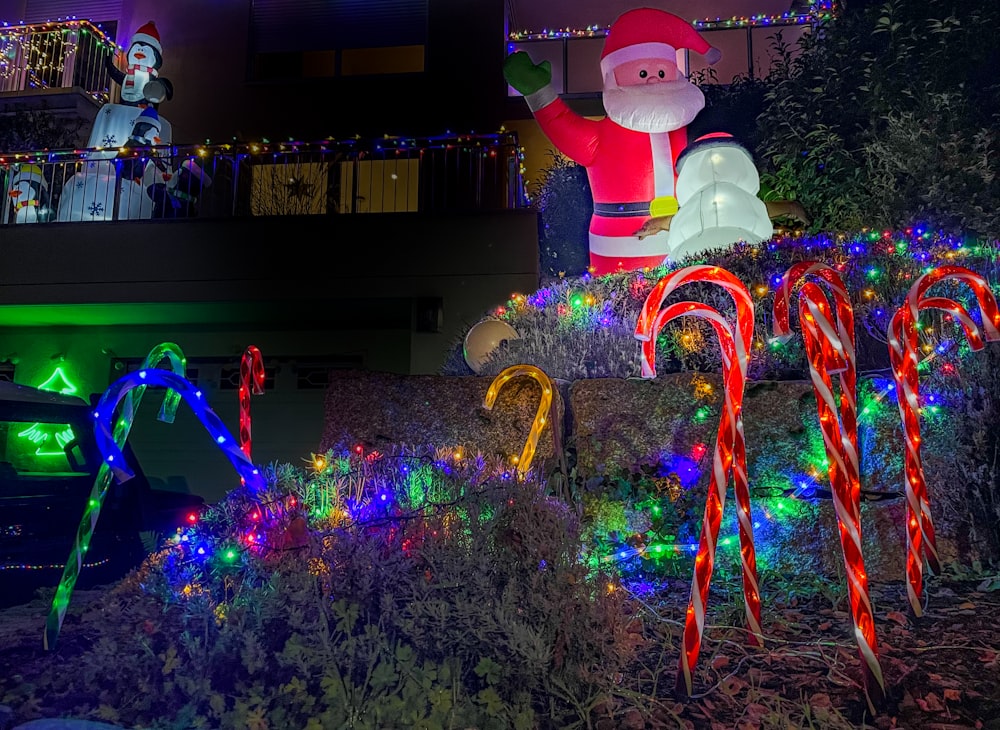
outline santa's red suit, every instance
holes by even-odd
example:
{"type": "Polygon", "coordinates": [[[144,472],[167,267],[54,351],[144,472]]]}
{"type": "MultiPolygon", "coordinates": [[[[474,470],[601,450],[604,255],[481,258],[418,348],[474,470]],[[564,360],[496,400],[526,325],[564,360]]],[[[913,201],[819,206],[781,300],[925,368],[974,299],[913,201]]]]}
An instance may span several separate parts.
{"type": "Polygon", "coordinates": [[[701,90],[677,73],[677,51],[687,48],[703,55],[710,64],[722,57],[684,19],[655,8],[640,8],[623,13],[610,27],[601,57],[606,117],[597,121],[580,116],[559,98],[551,83],[551,67],[545,63],[534,66],[522,51],[511,55],[504,67],[508,82],[522,93],[542,131],[562,154],[586,168],[594,203],[589,232],[591,272],[599,275],[658,266],[669,256],[689,253],[739,239],[759,239],[772,231],[762,202],[755,197],[760,185],[748,153],[727,135],[710,135],[711,153],[688,165],[678,186],[677,175],[684,162],[680,155],[688,148],[688,125],[705,106],[701,90]],[[675,215],[670,229],[639,239],[637,232],[651,217],[675,215]]]}
{"type": "Polygon", "coordinates": [[[592,272],[598,275],[661,265],[669,252],[665,233],[638,240],[635,232],[653,215],[670,215],[677,211],[675,195],[675,167],[677,158],[688,142],[686,128],[660,133],[648,133],[630,130],[606,117],[600,120],[587,119],[576,114],[558,97],[534,114],[541,129],[560,152],[587,169],[594,206],[589,228],[590,260],[592,272]]]}

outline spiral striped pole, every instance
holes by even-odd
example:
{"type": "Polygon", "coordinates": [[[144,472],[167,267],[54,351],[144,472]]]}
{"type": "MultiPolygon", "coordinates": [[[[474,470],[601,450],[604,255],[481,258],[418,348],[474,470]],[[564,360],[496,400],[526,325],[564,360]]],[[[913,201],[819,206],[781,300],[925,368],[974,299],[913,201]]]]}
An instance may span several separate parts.
{"type": "MultiPolygon", "coordinates": [[[[918,393],[917,373],[919,336],[917,325],[921,302],[930,288],[939,282],[949,280],[964,283],[972,290],[982,313],[983,329],[986,340],[993,341],[1000,339],[1000,315],[997,310],[996,300],[982,276],[964,267],[947,265],[931,270],[917,279],[909,291],[904,307],[906,311],[903,328],[909,333],[904,341],[904,351],[909,348],[910,352],[906,360],[907,368],[913,367],[912,373],[907,371],[915,399],[918,393]]],[[[925,538],[924,549],[931,571],[937,575],[940,571],[932,523],[929,529],[922,526],[921,531],[925,538]]],[[[920,481],[916,486],[921,503],[926,503],[926,489],[921,468],[919,472],[920,481]]],[[[919,465],[919,445],[917,445],[915,463],[919,465]]],[[[930,513],[921,509],[921,515],[930,519],[930,513]]],[[[919,426],[915,432],[919,436],[919,426]]]]}
{"type": "Polygon", "coordinates": [[[912,286],[903,305],[894,314],[889,324],[888,346],[905,440],[904,481],[907,504],[906,530],[907,538],[907,590],[909,603],[915,616],[922,616],[921,599],[924,558],[933,574],[940,574],[940,566],[925,477],[920,454],[921,436],[919,418],[920,409],[918,365],[920,361],[918,321],[920,312],[926,309],[941,309],[952,314],[960,323],[973,350],[982,350],[985,341],[1000,341],[1000,312],[995,298],[983,277],[963,267],[943,266],[922,275],[912,286]],[[927,297],[926,293],[934,284],[949,279],[967,284],[973,292],[979,306],[983,322],[981,330],[963,306],[953,300],[941,297],[927,297]]]}
{"type": "Polygon", "coordinates": [[[220,449],[246,483],[252,495],[257,495],[267,487],[265,478],[253,463],[245,455],[222,421],[208,405],[202,392],[183,377],[169,371],[154,368],[139,370],[125,375],[110,385],[103,395],[94,412],[96,441],[105,461],[117,480],[122,482],[135,477],[125,458],[122,449],[111,435],[110,424],[114,417],[115,410],[130,390],[147,385],[173,389],[179,393],[183,401],[187,403],[212,438],[213,443],[220,449]]]}
{"type": "Polygon", "coordinates": [[[830,371],[846,368],[841,352],[832,336],[835,330],[830,318],[829,304],[825,294],[817,284],[807,281],[801,289],[799,299],[799,316],[812,382],[817,403],[820,426],[828,459],[828,471],[844,556],[852,618],[863,671],[864,686],[870,705],[880,707],[885,699],[885,684],[879,661],[873,613],[868,590],[868,580],[862,552],[860,516],[860,486],[849,464],[849,438],[844,434],[838,415],[838,400],[834,394],[830,371]]]}
{"type": "Polygon", "coordinates": [[[653,323],[665,299],[680,286],[692,283],[711,283],[719,285],[727,291],[733,299],[736,309],[736,327],[733,331],[738,355],[749,352],[754,330],[754,306],[752,298],[744,283],[729,271],[718,266],[702,265],[693,265],[678,270],[660,279],[647,296],[637,320],[634,335],[639,341],[646,341],[652,337],[653,323]]]}
{"type": "MultiPolygon", "coordinates": [[[[922,615],[921,601],[924,553],[933,572],[939,571],[934,531],[919,452],[920,434],[919,421],[918,366],[908,366],[912,359],[907,355],[903,344],[910,335],[904,334],[904,321],[908,315],[907,307],[902,307],[891,317],[888,342],[891,365],[898,396],[897,400],[907,447],[904,462],[904,483],[907,506],[906,525],[907,547],[907,594],[912,611],[917,618],[922,615]]],[[[981,350],[984,346],[979,328],[962,305],[949,299],[932,297],[921,300],[919,310],[940,309],[951,313],[961,324],[973,350],[981,350]]],[[[912,354],[917,355],[915,346],[912,354]]]]}
{"type": "Polygon", "coordinates": [[[741,561],[748,640],[751,645],[763,646],[763,636],[760,617],[760,600],[750,506],[750,496],[747,476],[744,435],[742,425],[742,405],[746,376],[736,352],[732,329],[724,317],[713,307],[695,302],[680,302],[660,311],[654,321],[653,338],[642,343],[644,356],[655,376],[655,336],[666,323],[680,316],[696,316],[710,321],[717,335],[722,353],[725,404],[718,430],[705,514],[695,566],[695,572],[686,620],[677,689],[692,692],[694,671],[704,630],[705,614],[729,475],[733,474],[741,548],[741,561]]]}
{"type": "Polygon", "coordinates": [[[680,667],[677,678],[677,692],[693,693],[693,675],[704,630],[705,611],[729,473],[733,474],[741,542],[741,554],[749,643],[762,646],[763,637],[760,625],[760,603],[747,476],[742,415],[742,402],[754,325],[753,300],[744,284],[729,271],[716,266],[692,266],[679,270],[657,282],[647,297],[637,322],[634,336],[642,342],[642,373],[645,378],[655,377],[655,343],[658,332],[666,322],[678,316],[693,315],[707,319],[714,327],[722,349],[726,405],[720,422],[699,548],[696,558],[691,600],[687,611],[680,667]],[[680,286],[697,282],[707,282],[720,285],[729,292],[736,306],[736,330],[713,308],[696,302],[681,302],[661,311],[662,301],[680,286]]]}
{"type": "MultiPolygon", "coordinates": [[[[84,559],[99,518],[104,499],[111,482],[111,473],[106,464],[102,462],[74,539],[74,544],[52,602],[46,621],[43,643],[44,650],[50,650],[55,648],[71,595],[82,569],[84,559]]],[[[143,369],[153,368],[166,359],[171,371],[182,377],[186,371],[186,360],[181,350],[175,343],[160,343],[148,353],[142,364],[143,369]]],[[[123,447],[126,442],[145,389],[142,387],[128,393],[122,405],[121,413],[114,425],[114,441],[123,447]]],[[[169,389],[165,393],[158,415],[160,421],[172,424],[181,397],[175,390],[169,389]]]]}
{"type": "Polygon", "coordinates": [[[785,273],[777,290],[773,306],[775,340],[786,340],[791,337],[790,320],[790,300],[793,289],[800,282],[818,278],[828,286],[835,302],[835,331],[826,332],[831,345],[836,352],[840,365],[831,374],[838,373],[839,389],[839,413],[844,441],[845,456],[850,478],[858,483],[860,490],[860,456],[857,421],[855,331],[853,308],[845,283],[837,270],[823,262],[803,261],[792,265],[785,273]]]}
{"type": "Polygon", "coordinates": [[[717,438],[723,442],[727,439],[732,452],[731,464],[737,505],[737,516],[739,525],[744,598],[749,636],[748,643],[763,647],[763,637],[760,622],[760,602],[746,461],[745,439],[742,414],[742,401],[745,390],[746,376],[745,369],[740,369],[740,360],[735,353],[735,339],[729,324],[716,309],[704,304],[692,302],[681,302],[659,312],[654,323],[653,338],[642,342],[642,360],[644,377],[655,378],[655,350],[656,336],[667,322],[679,316],[699,316],[711,322],[720,343],[726,407],[731,409],[731,428],[727,433],[721,423],[717,438]]]}
{"type": "Polygon", "coordinates": [[[873,618],[861,546],[860,507],[860,465],[857,435],[856,377],[853,310],[848,292],[838,272],[826,263],[806,261],[795,264],[786,271],[778,288],[773,306],[775,335],[779,339],[790,338],[790,295],[798,281],[805,281],[799,295],[799,314],[829,464],[828,468],[841,537],[856,637],[863,668],[865,691],[871,704],[882,704],[885,694],[884,681],[878,660],[873,618]],[[809,278],[818,278],[830,287],[836,304],[835,323],[831,321],[829,302],[821,287],[809,278]],[[838,373],[839,397],[834,394],[831,376],[838,373]]]}
{"type": "Polygon", "coordinates": [[[260,395],[264,393],[266,374],[260,349],[253,345],[249,345],[245,350],[241,360],[239,390],[239,438],[240,446],[246,456],[251,459],[252,440],[251,433],[250,395],[260,395]]]}

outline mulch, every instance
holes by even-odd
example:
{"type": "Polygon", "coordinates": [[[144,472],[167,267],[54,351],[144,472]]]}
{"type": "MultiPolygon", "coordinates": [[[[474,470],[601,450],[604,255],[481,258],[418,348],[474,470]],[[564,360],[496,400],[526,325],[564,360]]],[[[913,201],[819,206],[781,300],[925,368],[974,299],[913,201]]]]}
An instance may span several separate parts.
{"type": "Polygon", "coordinates": [[[862,670],[845,591],[832,584],[827,594],[764,596],[761,610],[765,647],[749,647],[744,639],[742,594],[738,585],[713,585],[692,696],[675,693],[683,618],[691,592],[689,581],[673,581],[644,596],[636,594],[645,640],[642,668],[622,684],[638,698],[647,698],[648,711],[633,715],[624,725],[639,728],[684,728],[714,730],[772,728],[918,728],[930,730],[956,730],[967,728],[1000,728],[1000,580],[954,581],[933,577],[925,580],[924,614],[917,619],[910,611],[904,583],[870,585],[880,658],[887,698],[873,714],[862,686],[862,670]]]}

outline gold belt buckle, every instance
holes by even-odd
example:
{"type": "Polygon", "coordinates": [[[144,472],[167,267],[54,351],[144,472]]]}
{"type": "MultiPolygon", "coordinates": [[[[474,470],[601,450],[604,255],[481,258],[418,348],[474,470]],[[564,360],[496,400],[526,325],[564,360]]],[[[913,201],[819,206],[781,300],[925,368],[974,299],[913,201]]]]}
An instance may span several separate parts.
{"type": "Polygon", "coordinates": [[[673,196],[661,196],[652,200],[650,204],[650,216],[655,217],[673,215],[677,213],[679,209],[677,199],[673,196]]]}

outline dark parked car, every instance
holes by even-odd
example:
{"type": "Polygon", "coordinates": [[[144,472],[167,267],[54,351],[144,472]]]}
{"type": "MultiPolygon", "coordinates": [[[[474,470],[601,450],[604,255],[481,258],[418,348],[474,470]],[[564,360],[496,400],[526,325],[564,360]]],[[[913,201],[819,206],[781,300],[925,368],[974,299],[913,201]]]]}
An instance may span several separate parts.
{"type": "MultiPolygon", "coordinates": [[[[93,406],[81,398],[0,381],[0,605],[11,605],[29,599],[38,588],[58,586],[88,501],[97,480],[102,459],[94,438],[93,406]]],[[[123,451],[136,477],[119,484],[112,477],[76,584],[80,589],[113,582],[141,563],[152,540],[174,532],[205,507],[203,499],[195,495],[152,489],[128,443],[123,451]]]]}

